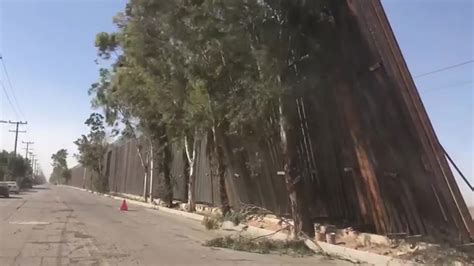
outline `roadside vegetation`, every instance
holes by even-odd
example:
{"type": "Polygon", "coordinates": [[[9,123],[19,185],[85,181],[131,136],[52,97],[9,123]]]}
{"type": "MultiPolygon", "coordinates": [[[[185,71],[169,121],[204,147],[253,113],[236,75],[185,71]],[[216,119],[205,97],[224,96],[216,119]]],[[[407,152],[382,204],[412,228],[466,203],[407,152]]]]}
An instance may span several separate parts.
{"type": "Polygon", "coordinates": [[[24,184],[42,184],[46,182],[46,179],[42,171],[37,171],[34,173],[31,165],[31,161],[17,154],[17,156],[4,150],[0,152],[0,181],[15,181],[22,187],[24,187],[24,184]]]}
{"type": "Polygon", "coordinates": [[[304,256],[310,256],[316,254],[306,246],[303,240],[288,240],[260,239],[256,240],[249,237],[239,236],[226,236],[212,239],[205,242],[205,246],[231,249],[241,251],[264,254],[277,254],[281,255],[304,256]]]}
{"type": "Polygon", "coordinates": [[[108,180],[105,175],[104,166],[104,159],[108,146],[104,124],[104,118],[100,113],[92,113],[85,123],[90,128],[90,132],[86,135],[83,135],[74,142],[77,146],[79,152],[76,156],[77,160],[85,167],[94,171],[93,180],[93,187],[100,193],[108,192],[108,180]]]}
{"type": "Polygon", "coordinates": [[[71,173],[67,163],[68,151],[65,149],[60,149],[55,153],[51,155],[53,170],[50,176],[49,181],[50,183],[67,184],[69,183],[71,177],[71,173]]]}
{"type": "Polygon", "coordinates": [[[221,227],[223,220],[222,221],[222,216],[216,216],[206,215],[201,222],[207,230],[213,230],[218,229],[221,227]]]}
{"type": "Polygon", "coordinates": [[[0,181],[17,181],[17,179],[24,177],[32,173],[32,169],[30,163],[30,161],[21,156],[16,156],[12,153],[10,153],[4,150],[0,154],[0,181]]]}

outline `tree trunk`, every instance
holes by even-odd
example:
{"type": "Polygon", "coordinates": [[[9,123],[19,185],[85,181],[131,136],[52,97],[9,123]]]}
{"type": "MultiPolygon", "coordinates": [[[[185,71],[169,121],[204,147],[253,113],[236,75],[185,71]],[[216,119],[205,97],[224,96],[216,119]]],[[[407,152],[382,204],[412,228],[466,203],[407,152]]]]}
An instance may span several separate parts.
{"type": "Polygon", "coordinates": [[[168,142],[166,137],[165,136],[162,147],[163,147],[163,156],[162,167],[163,171],[164,189],[164,193],[163,200],[166,204],[167,207],[172,207],[173,194],[173,190],[171,180],[171,173],[170,169],[171,155],[170,145],[166,142],[168,142]]]}
{"type": "Polygon", "coordinates": [[[82,188],[85,189],[86,175],[87,168],[85,166],[84,168],[83,177],[82,188]]]}
{"type": "Polygon", "coordinates": [[[280,117],[280,126],[281,142],[284,159],[285,182],[290,201],[292,216],[294,223],[294,236],[295,238],[299,237],[301,232],[303,232],[310,237],[314,237],[315,233],[314,228],[306,202],[303,189],[304,188],[303,179],[297,165],[298,161],[297,142],[298,136],[296,124],[297,118],[296,113],[296,104],[294,97],[287,97],[287,99],[280,99],[279,113],[280,117]]]}
{"type": "Polygon", "coordinates": [[[147,190],[148,184],[147,185],[148,181],[148,167],[145,167],[144,170],[145,172],[144,177],[144,181],[143,186],[144,184],[143,191],[143,197],[145,202],[149,201],[148,200],[148,194],[147,190]]]}
{"type": "Polygon", "coordinates": [[[150,172],[149,181],[150,179],[149,186],[149,198],[151,203],[153,203],[153,197],[154,199],[153,190],[154,172],[154,158],[155,160],[154,152],[155,150],[153,146],[153,143],[151,143],[150,150],[150,172]]]}
{"type": "Polygon", "coordinates": [[[145,201],[146,202],[148,198],[147,185],[148,181],[148,162],[149,164],[148,158],[148,154],[146,159],[143,158],[141,143],[140,145],[138,142],[140,140],[136,139],[137,143],[137,151],[141,164],[144,169],[144,182],[143,193],[143,197],[145,201]]]}
{"type": "Polygon", "coordinates": [[[195,161],[196,157],[197,141],[197,136],[196,131],[193,138],[193,143],[192,150],[189,150],[189,144],[187,140],[187,136],[185,139],[185,150],[188,163],[188,194],[187,192],[188,200],[188,211],[190,212],[194,212],[195,210],[195,178],[196,180],[195,171],[195,161]]]}
{"type": "Polygon", "coordinates": [[[212,127],[213,135],[213,140],[214,154],[215,160],[217,164],[217,174],[219,182],[219,191],[221,203],[222,212],[223,216],[230,212],[230,207],[228,195],[225,182],[226,167],[225,159],[225,155],[222,146],[222,133],[220,127],[212,127]]]}

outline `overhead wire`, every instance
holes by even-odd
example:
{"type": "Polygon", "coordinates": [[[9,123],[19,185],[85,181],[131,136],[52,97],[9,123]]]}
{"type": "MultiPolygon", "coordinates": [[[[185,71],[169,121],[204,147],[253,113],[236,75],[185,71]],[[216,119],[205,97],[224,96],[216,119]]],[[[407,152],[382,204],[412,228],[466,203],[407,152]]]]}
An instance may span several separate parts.
{"type": "Polygon", "coordinates": [[[0,60],[2,64],[6,79],[10,88],[11,94],[17,109],[22,117],[25,118],[25,116],[20,106],[17,98],[15,94],[15,90],[14,89],[9,75],[7,69],[5,62],[2,55],[0,55],[0,60]]]}
{"type": "Polygon", "coordinates": [[[8,101],[10,105],[12,110],[14,113],[17,119],[18,118],[19,118],[18,112],[16,110],[14,106],[6,89],[2,81],[0,79],[0,84],[5,95],[7,100],[8,101]]]}
{"type": "MultiPolygon", "coordinates": [[[[474,60],[470,60],[463,62],[453,65],[445,67],[424,73],[413,77],[414,78],[418,78],[423,77],[441,72],[452,69],[469,64],[474,62],[474,60]]],[[[448,160],[461,177],[463,180],[471,190],[472,191],[474,191],[474,188],[462,172],[458,167],[454,161],[449,155],[443,147],[441,146],[443,150],[444,154],[448,160]]],[[[474,83],[472,82],[474,81],[470,80],[453,84],[441,87],[439,87],[431,89],[426,89],[422,91],[425,91],[430,92],[435,90],[439,90],[449,88],[461,86],[474,83]]]]}
{"type": "Polygon", "coordinates": [[[453,65],[444,67],[442,68],[431,71],[414,76],[413,78],[417,78],[424,77],[430,75],[448,70],[462,66],[472,63],[474,63],[474,60],[470,59],[472,60],[470,60],[453,65]]]}

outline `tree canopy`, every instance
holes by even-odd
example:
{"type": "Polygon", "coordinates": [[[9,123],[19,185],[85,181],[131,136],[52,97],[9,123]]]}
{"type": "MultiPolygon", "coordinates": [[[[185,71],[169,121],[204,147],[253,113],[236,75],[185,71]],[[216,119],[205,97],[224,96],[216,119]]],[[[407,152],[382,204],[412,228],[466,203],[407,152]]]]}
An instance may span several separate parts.
{"type": "Polygon", "coordinates": [[[62,183],[68,183],[71,177],[70,169],[68,167],[67,161],[68,153],[66,149],[61,149],[56,152],[57,153],[52,154],[51,158],[52,162],[53,170],[50,177],[49,181],[55,183],[53,182],[62,183]]]}
{"type": "Polygon", "coordinates": [[[9,181],[16,181],[22,178],[26,177],[31,173],[32,169],[30,163],[30,161],[20,156],[16,156],[12,153],[8,153],[7,151],[3,150],[0,154],[0,180],[9,181]]]}
{"type": "Polygon", "coordinates": [[[85,167],[92,169],[97,175],[94,181],[94,185],[97,190],[101,192],[106,192],[108,188],[107,177],[104,176],[103,165],[104,157],[107,150],[108,144],[106,139],[106,135],[103,115],[96,113],[92,113],[85,123],[89,128],[90,130],[87,135],[83,135],[74,142],[77,146],[79,152],[76,156],[79,162],[85,167]]]}

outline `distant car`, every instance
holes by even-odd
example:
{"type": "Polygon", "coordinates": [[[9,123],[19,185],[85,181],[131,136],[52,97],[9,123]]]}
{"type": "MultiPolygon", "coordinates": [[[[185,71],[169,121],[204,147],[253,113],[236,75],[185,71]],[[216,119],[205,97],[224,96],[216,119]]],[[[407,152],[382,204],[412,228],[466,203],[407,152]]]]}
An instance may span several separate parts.
{"type": "Polygon", "coordinates": [[[7,184],[5,183],[0,183],[0,195],[1,195],[6,198],[9,198],[9,188],[7,184]]]}
{"type": "Polygon", "coordinates": [[[6,183],[8,184],[9,190],[12,193],[19,194],[19,190],[20,190],[18,185],[17,182],[13,181],[7,181],[6,183]]]}
{"type": "Polygon", "coordinates": [[[18,182],[12,181],[0,181],[0,185],[5,186],[7,186],[9,189],[9,193],[13,193],[18,194],[20,189],[17,183],[18,182]]]}

